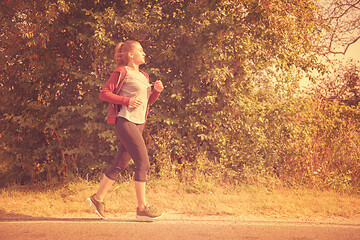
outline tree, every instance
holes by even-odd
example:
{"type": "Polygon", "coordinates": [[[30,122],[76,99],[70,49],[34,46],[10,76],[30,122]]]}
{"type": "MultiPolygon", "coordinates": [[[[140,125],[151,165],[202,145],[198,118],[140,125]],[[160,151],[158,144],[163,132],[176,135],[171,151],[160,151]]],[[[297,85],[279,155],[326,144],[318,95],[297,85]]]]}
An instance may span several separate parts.
{"type": "Polygon", "coordinates": [[[322,30],[314,2],[294,0],[284,1],[277,0],[195,1],[147,1],[143,0],[115,1],[82,0],[78,1],[47,0],[20,2],[9,0],[1,4],[2,33],[1,38],[3,44],[1,62],[4,66],[1,72],[1,96],[5,99],[1,111],[1,134],[9,172],[21,174],[7,175],[6,181],[25,182],[40,180],[63,179],[72,175],[86,177],[97,176],[114,154],[115,140],[111,127],[104,125],[106,104],[98,100],[98,91],[113,69],[112,52],[116,42],[127,39],[138,39],[150,57],[144,69],[151,74],[151,79],[161,78],[167,88],[151,111],[148,126],[150,153],[158,175],[166,166],[186,174],[189,169],[207,175],[225,174],[240,178],[255,172],[279,175],[286,170],[281,167],[288,150],[289,133],[293,130],[287,123],[296,101],[291,97],[301,73],[321,68],[314,52],[314,44],[322,30]]]}
{"type": "MultiPolygon", "coordinates": [[[[4,99],[2,110],[1,127],[2,139],[6,147],[6,160],[9,164],[12,175],[6,175],[8,181],[31,182],[38,180],[64,179],[66,176],[79,174],[79,168],[90,169],[99,164],[87,163],[87,159],[100,156],[91,150],[91,146],[99,139],[91,131],[87,131],[87,120],[102,120],[100,113],[105,107],[95,100],[101,81],[109,71],[104,64],[98,64],[104,56],[97,60],[96,54],[102,55],[105,48],[91,37],[97,33],[86,25],[90,18],[85,13],[83,7],[103,9],[107,7],[90,1],[83,1],[75,3],[60,1],[6,1],[1,4],[2,32],[1,36],[3,45],[1,61],[3,65],[1,73],[1,95],[4,99]]],[[[101,129],[105,135],[107,130],[101,129]]]]}
{"type": "Polygon", "coordinates": [[[318,77],[316,80],[316,85],[310,90],[320,95],[322,99],[329,101],[336,101],[341,102],[349,106],[357,106],[360,101],[360,79],[358,66],[354,63],[344,63],[333,61],[333,69],[326,74],[318,77]]]}
{"type": "MultiPolygon", "coordinates": [[[[166,87],[172,91],[165,92],[166,104],[160,106],[161,112],[156,114],[157,118],[149,120],[156,126],[153,133],[158,132],[165,127],[168,133],[174,133],[169,140],[167,133],[155,139],[159,152],[171,152],[171,158],[167,159],[171,170],[176,162],[182,174],[191,173],[187,177],[193,177],[191,169],[196,169],[206,175],[219,175],[223,174],[238,178],[251,178],[252,173],[261,173],[280,174],[283,156],[286,152],[287,132],[292,130],[286,128],[287,116],[292,114],[289,95],[282,95],[284,88],[291,86],[285,92],[289,93],[294,90],[298,77],[294,70],[308,71],[319,66],[312,52],[312,44],[321,28],[315,13],[315,6],[309,2],[289,1],[226,1],[209,4],[205,2],[186,2],[177,1],[176,15],[172,7],[162,7],[165,17],[161,23],[169,27],[156,36],[155,42],[167,44],[160,47],[165,50],[151,64],[164,67],[161,71],[168,73],[164,77],[166,87]],[[270,81],[270,76],[274,76],[276,84],[270,81]],[[279,87],[277,92],[274,85],[279,87]]],[[[157,160],[162,156],[156,155],[157,160]]]]}
{"type": "Polygon", "coordinates": [[[327,54],[325,53],[338,54],[345,54],[350,46],[355,43],[360,39],[360,0],[336,0],[328,1],[322,0],[324,1],[319,1],[321,11],[320,12],[323,16],[324,21],[329,25],[329,30],[322,39],[322,47],[321,52],[327,54]]]}

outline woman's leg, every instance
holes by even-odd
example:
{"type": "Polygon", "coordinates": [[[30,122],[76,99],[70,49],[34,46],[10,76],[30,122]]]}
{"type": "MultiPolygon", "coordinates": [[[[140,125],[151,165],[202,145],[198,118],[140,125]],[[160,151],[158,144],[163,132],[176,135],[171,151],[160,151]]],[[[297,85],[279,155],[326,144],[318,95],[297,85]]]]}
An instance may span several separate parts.
{"type": "Polygon", "coordinates": [[[114,182],[115,181],[110,179],[104,174],[103,178],[100,183],[100,186],[95,196],[95,200],[97,200],[99,202],[103,202],[105,196],[111,187],[114,182]]]}
{"type": "Polygon", "coordinates": [[[128,164],[130,160],[131,159],[129,154],[127,153],[125,148],[123,144],[119,142],[118,149],[118,150],[114,161],[110,167],[107,170],[104,175],[102,180],[101,180],[99,188],[95,196],[95,199],[100,202],[103,202],[105,196],[110,189],[120,172],[124,170],[128,164]]]}
{"type": "Polygon", "coordinates": [[[134,124],[122,118],[117,119],[116,133],[118,137],[121,141],[125,148],[128,154],[130,155],[134,162],[136,167],[135,172],[135,187],[139,209],[144,209],[146,205],[145,188],[146,176],[150,166],[148,155],[145,143],[142,134],[143,129],[143,125],[134,124]]]}
{"type": "Polygon", "coordinates": [[[109,167],[105,173],[105,176],[109,179],[115,181],[119,174],[126,169],[127,166],[131,159],[130,155],[128,154],[124,145],[121,141],[120,142],[118,145],[118,150],[114,161],[109,167]]]}
{"type": "Polygon", "coordinates": [[[146,201],[146,193],[145,188],[146,182],[143,182],[135,181],[135,187],[137,199],[138,205],[139,210],[143,211],[145,208],[147,204],[146,201]]]}

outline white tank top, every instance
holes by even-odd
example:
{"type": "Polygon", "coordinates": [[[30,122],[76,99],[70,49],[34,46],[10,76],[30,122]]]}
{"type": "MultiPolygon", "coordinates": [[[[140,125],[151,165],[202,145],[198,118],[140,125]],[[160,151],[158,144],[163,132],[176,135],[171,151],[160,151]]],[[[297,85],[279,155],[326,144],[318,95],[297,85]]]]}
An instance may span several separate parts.
{"type": "Polygon", "coordinates": [[[118,95],[131,98],[135,98],[139,99],[142,103],[139,107],[136,108],[125,105],[122,105],[118,114],[119,117],[122,117],[132,122],[137,124],[141,124],[145,123],[145,116],[147,108],[148,100],[150,96],[151,90],[151,86],[148,80],[144,74],[139,71],[134,70],[131,68],[126,66],[127,73],[120,91],[118,95]]]}

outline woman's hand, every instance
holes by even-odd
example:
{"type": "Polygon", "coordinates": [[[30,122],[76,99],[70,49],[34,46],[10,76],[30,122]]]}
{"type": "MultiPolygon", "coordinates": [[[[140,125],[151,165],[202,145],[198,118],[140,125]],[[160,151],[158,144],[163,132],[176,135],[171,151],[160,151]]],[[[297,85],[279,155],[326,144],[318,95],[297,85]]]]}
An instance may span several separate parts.
{"type": "Polygon", "coordinates": [[[142,101],[138,100],[140,99],[134,98],[130,98],[129,105],[129,107],[137,108],[138,107],[142,104],[142,101]]]}
{"type": "Polygon", "coordinates": [[[155,90],[158,92],[162,92],[164,88],[162,82],[160,80],[157,80],[156,82],[155,80],[154,89],[155,90]]]}

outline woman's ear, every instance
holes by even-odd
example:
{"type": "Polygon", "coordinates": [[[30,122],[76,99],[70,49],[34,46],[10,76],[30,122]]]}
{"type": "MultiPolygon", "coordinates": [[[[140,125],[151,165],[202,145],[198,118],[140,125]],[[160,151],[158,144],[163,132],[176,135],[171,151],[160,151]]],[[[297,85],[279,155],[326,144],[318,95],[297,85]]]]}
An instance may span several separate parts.
{"type": "Polygon", "coordinates": [[[129,52],[128,53],[128,57],[129,59],[133,59],[134,57],[133,53],[131,51],[129,52]]]}

